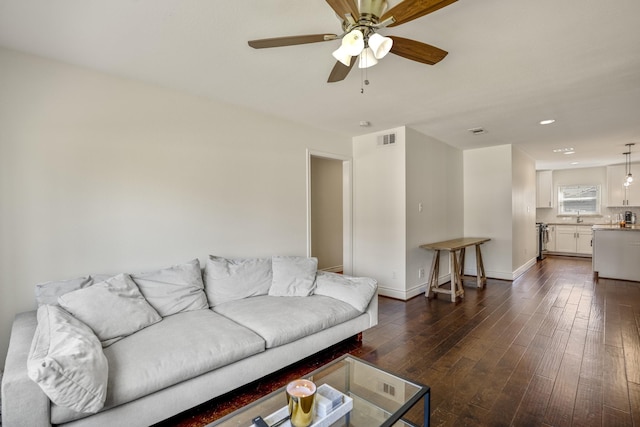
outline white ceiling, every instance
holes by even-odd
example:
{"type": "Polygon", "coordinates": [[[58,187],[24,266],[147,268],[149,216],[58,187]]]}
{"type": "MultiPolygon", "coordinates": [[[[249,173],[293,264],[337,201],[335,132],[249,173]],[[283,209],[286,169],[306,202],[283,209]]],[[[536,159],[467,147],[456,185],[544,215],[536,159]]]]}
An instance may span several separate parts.
{"type": "Polygon", "coordinates": [[[0,45],[9,48],[205,96],[352,136],[407,125],[462,150],[509,143],[520,147],[536,160],[537,169],[597,166],[624,162],[625,143],[635,142],[633,161],[640,157],[640,0],[461,0],[434,13],[380,33],[405,37],[432,44],[450,53],[443,61],[432,67],[389,54],[363,76],[356,67],[343,82],[329,84],[325,82],[335,62],[331,54],[340,41],[258,50],[248,47],[247,40],[290,35],[342,32],[337,17],[324,0],[0,0],[0,45]],[[575,147],[576,155],[553,153],[553,148],[575,147]],[[473,136],[467,129],[482,127],[487,133],[473,136]],[[539,126],[538,121],[549,118],[557,119],[553,125],[539,126]],[[364,119],[372,124],[367,129],[358,125],[364,119]],[[363,77],[370,81],[361,94],[363,77]]]}

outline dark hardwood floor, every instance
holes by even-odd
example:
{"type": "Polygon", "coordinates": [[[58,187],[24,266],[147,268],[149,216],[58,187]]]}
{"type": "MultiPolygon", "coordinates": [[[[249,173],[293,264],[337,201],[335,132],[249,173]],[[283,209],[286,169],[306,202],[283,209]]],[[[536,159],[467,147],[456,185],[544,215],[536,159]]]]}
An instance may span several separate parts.
{"type": "MultiPolygon", "coordinates": [[[[406,302],[380,297],[379,326],[365,332],[361,343],[348,341],[267,378],[165,422],[163,425],[197,426],[206,424],[346,352],[431,387],[431,426],[640,426],[640,283],[601,279],[594,282],[590,259],[547,257],[513,282],[489,279],[485,290],[475,290],[473,280],[467,280],[464,300],[453,304],[444,298],[429,301],[421,295],[406,302]]],[[[423,415],[417,407],[407,418],[418,423],[423,415]]]]}

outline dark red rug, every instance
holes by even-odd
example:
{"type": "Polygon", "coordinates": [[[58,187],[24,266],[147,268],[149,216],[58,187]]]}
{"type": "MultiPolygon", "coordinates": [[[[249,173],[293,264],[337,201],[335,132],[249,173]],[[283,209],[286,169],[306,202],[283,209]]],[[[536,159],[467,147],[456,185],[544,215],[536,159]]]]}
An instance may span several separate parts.
{"type": "Polygon", "coordinates": [[[294,379],[299,378],[317,369],[335,359],[347,353],[356,353],[362,346],[362,342],[355,339],[349,339],[277,372],[242,387],[175,416],[155,425],[155,427],[167,427],[171,426],[190,427],[199,427],[204,426],[278,389],[294,379]]]}

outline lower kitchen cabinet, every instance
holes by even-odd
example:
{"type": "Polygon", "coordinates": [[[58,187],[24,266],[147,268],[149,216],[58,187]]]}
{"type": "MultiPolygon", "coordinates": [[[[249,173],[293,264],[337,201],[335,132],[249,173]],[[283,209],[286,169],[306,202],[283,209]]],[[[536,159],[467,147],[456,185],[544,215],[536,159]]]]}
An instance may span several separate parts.
{"type": "Polygon", "coordinates": [[[556,239],[555,244],[555,252],[591,255],[592,253],[592,230],[590,225],[556,225],[555,234],[556,239]]]}
{"type": "Polygon", "coordinates": [[[601,277],[633,281],[638,281],[640,278],[640,257],[640,230],[620,228],[622,229],[608,228],[610,229],[595,229],[594,234],[593,271],[601,277]]]}

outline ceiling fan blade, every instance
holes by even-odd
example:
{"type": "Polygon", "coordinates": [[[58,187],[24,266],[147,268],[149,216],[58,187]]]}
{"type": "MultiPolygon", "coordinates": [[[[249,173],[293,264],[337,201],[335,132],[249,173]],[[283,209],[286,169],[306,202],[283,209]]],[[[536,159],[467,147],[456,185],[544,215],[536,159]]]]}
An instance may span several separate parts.
{"type": "Polygon", "coordinates": [[[327,82],[330,83],[341,81],[345,79],[357,61],[357,58],[352,58],[350,66],[346,66],[339,61],[337,61],[330,74],[327,82]]]}
{"type": "Polygon", "coordinates": [[[257,49],[286,46],[304,44],[327,41],[337,39],[337,34],[316,34],[314,35],[290,36],[253,40],[248,42],[249,46],[257,49]]]}
{"type": "Polygon", "coordinates": [[[394,17],[395,22],[387,26],[392,27],[405,23],[423,16],[453,3],[458,0],[405,0],[394,7],[393,7],[384,14],[381,19],[381,22],[391,17],[394,17]]]}
{"type": "Polygon", "coordinates": [[[415,61],[431,65],[433,65],[444,59],[448,52],[433,46],[424,43],[409,39],[394,36],[390,36],[394,42],[390,52],[399,56],[415,61]]]}
{"type": "Polygon", "coordinates": [[[348,13],[351,14],[354,20],[357,22],[360,16],[355,0],[326,0],[329,5],[342,20],[346,21],[345,15],[348,13]]]}

